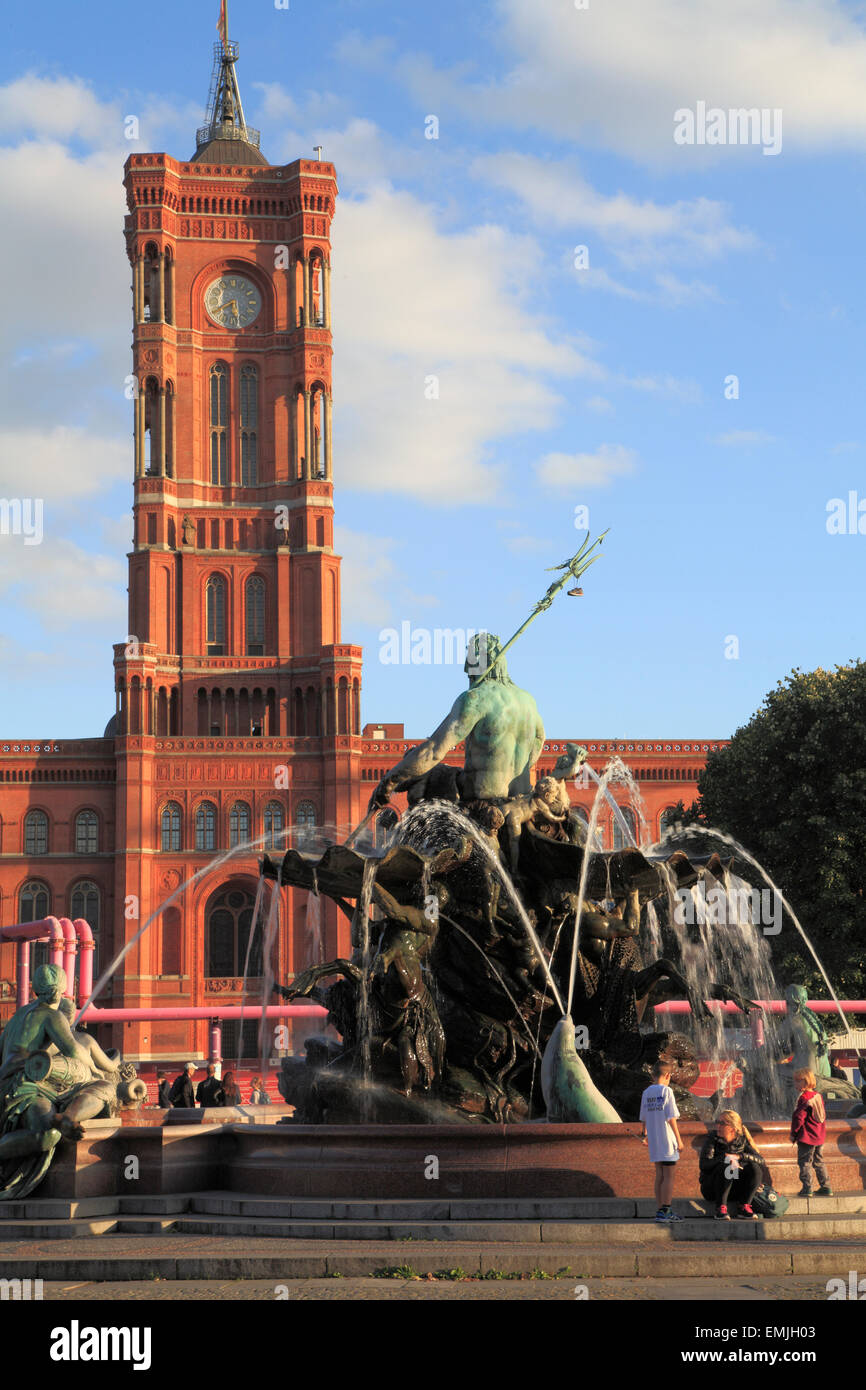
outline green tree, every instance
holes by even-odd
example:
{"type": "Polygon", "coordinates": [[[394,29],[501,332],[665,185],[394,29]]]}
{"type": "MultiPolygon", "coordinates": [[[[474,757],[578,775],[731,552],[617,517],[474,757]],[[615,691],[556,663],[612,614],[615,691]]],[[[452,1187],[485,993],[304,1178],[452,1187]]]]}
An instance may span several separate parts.
{"type": "MultiPolygon", "coordinates": [[[[782,890],[807,931],[839,997],[858,998],[866,995],[866,674],[866,663],[804,673],[796,669],[767,695],[761,709],[735,734],[727,747],[710,754],[698,782],[699,797],[682,819],[729,832],[756,857],[782,890]]],[[[820,974],[787,915],[780,936],[769,939],[779,983],[801,981],[817,994],[825,994],[820,974]]]]}

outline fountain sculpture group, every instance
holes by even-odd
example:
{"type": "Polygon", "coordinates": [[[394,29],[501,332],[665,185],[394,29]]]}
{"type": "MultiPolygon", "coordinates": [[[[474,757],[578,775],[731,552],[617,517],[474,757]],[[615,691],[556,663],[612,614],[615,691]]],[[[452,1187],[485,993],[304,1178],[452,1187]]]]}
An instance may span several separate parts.
{"type": "MultiPolygon", "coordinates": [[[[707,1006],[670,959],[661,956],[645,966],[637,944],[643,907],[700,881],[722,880],[726,870],[717,856],[697,864],[680,851],[653,862],[636,848],[602,855],[591,848],[592,829],[570,803],[566,784],[586,759],[586,750],[570,743],[550,774],[532,782],[532,769],[544,744],[544,729],[533,697],[512,682],[498,637],[476,635],[467,654],[468,685],[434,733],[390,770],[373,793],[365,822],[346,844],[328,846],[318,859],[290,848],[279,864],[265,857],[261,872],[277,882],[328,896],[351,920],[352,956],[316,964],[279,991],[286,999],[312,998],[325,1006],[340,1038],[309,1039],[305,1057],[284,1060],[279,1089],[302,1121],[504,1121],[541,1117],[581,1120],[635,1119],[653,1061],[669,1059],[682,1114],[699,1117],[690,1088],[699,1071],[693,1042],[681,1033],[641,1031],[650,989],[660,981],[689,1000],[696,1019],[708,1018],[707,1006]],[[409,809],[399,822],[390,807],[380,815],[380,844],[369,840],[363,852],[351,844],[395,792],[408,792],[409,809]],[[464,768],[449,767],[443,760],[463,742],[464,768]]],[[[528,623],[593,562],[588,540],[533,610],[528,623]]],[[[705,992],[747,1010],[757,1006],[729,983],[713,982],[705,992]]]]}
{"type": "MultiPolygon", "coordinates": [[[[311,998],[326,1006],[340,1039],[311,1038],[305,1059],[285,1058],[279,1085],[285,1099],[305,1122],[515,1120],[543,1117],[579,1120],[635,1119],[652,1062],[663,1056],[674,1064],[673,1078],[683,1115],[699,1116],[689,1089],[699,1073],[693,1043],[681,1033],[640,1031],[650,988],[662,979],[687,999],[699,1019],[709,1014],[672,961],[660,957],[644,967],[637,942],[642,905],[668,894],[672,872],[679,887],[723,871],[719,860],[696,866],[681,853],[668,857],[668,875],[636,849],[603,854],[587,850],[587,823],[571,807],[566,788],[587,753],[571,743],[551,773],[532,785],[529,774],[544,740],[533,698],[510,681],[497,637],[487,635],[487,661],[496,663],[492,681],[476,674],[441,726],[383,779],[370,801],[373,813],[396,791],[410,783],[410,808],[379,848],[332,845],[317,859],[290,849],[279,864],[263,860],[265,876],[330,897],[352,921],[352,956],[317,964],[278,991],[287,999],[311,998]],[[434,799],[412,796],[411,779],[425,777],[428,794],[438,760],[465,738],[466,766],[434,799]],[[559,1028],[572,974],[571,1010],[579,1048],[559,1028]],[[572,1114],[560,1099],[545,1105],[542,1092],[576,1097],[572,1114]],[[579,910],[579,886],[587,853],[587,893],[579,910]],[[556,1032],[547,1068],[539,1062],[556,1032]]],[[[747,1009],[755,1006],[731,987],[717,984],[712,992],[747,1009]]]]}
{"type": "MultiPolygon", "coordinates": [[[[676,904],[692,893],[699,913],[713,893],[726,895],[744,863],[659,846],[600,852],[595,841],[596,810],[607,783],[628,770],[612,762],[603,776],[589,823],[571,804],[567,784],[585,764],[586,750],[570,743],[548,774],[531,778],[545,735],[535,700],[510,679],[504,654],[525,627],[596,559],[588,540],[507,645],[489,633],[476,635],[467,654],[468,685],[435,732],[403,758],[378,784],[362,825],[343,843],[329,843],[319,855],[290,848],[280,861],[261,860],[262,879],[310,892],[314,905],[325,894],[351,921],[351,955],[317,963],[276,991],[288,1000],[312,999],[326,1006],[335,1034],[307,1039],[306,1056],[284,1058],[278,1086],[301,1124],[498,1122],[540,1119],[596,1123],[634,1120],[654,1061],[667,1060],[683,1118],[708,1118],[691,1092],[699,1071],[694,1038],[651,1026],[653,994],[689,1000],[694,1034],[715,1026],[717,1047],[725,1044],[705,999],[730,1000],[746,1014],[758,1007],[748,993],[768,993],[769,952],[750,921],[737,941],[709,936],[706,912],[694,938],[671,936],[676,904]],[[723,980],[695,973],[696,954],[718,966],[723,980]],[[401,817],[387,804],[394,793],[406,790],[409,808],[401,817]],[[444,761],[462,742],[465,752],[462,770],[444,761]],[[744,973],[737,963],[744,954],[761,967],[744,973]],[[645,962],[638,936],[654,957],[645,962]]],[[[26,1196],[44,1176],[59,1140],[81,1137],[81,1121],[140,1104],[146,1089],[133,1070],[73,1026],[64,972],[53,964],[36,970],[33,1002],[19,1009],[4,1031],[0,1048],[0,1201],[26,1196]]],[[[827,1094],[851,1095],[854,1089],[830,1075],[826,1034],[796,985],[788,991],[787,1047],[795,1066],[811,1066],[827,1094]]],[[[756,1105],[767,1099],[754,1072],[746,1078],[756,1105]]]]}

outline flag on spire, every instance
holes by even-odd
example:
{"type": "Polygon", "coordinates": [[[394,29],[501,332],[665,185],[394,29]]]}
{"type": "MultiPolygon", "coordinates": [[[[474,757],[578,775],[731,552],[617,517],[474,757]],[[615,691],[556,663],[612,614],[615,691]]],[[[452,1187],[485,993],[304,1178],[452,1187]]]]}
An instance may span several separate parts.
{"type": "Polygon", "coordinates": [[[217,26],[220,37],[223,44],[227,44],[227,27],[226,0],[221,0],[219,21],[217,26]]]}

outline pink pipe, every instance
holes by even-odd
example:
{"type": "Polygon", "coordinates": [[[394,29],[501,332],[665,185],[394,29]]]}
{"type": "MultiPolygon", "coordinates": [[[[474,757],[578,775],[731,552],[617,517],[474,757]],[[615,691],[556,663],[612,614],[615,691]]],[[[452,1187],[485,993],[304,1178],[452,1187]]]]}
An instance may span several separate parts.
{"type": "Polygon", "coordinates": [[[29,953],[29,941],[25,939],[19,939],[17,946],[17,988],[16,1003],[19,1008],[29,1003],[30,986],[29,953]]]}
{"type": "Polygon", "coordinates": [[[60,964],[63,952],[64,934],[59,922],[54,916],[28,923],[11,925],[0,929],[0,940],[10,940],[18,942],[17,965],[16,1001],[18,1008],[29,1003],[30,989],[30,969],[29,942],[36,940],[49,940],[51,964],[60,964]]]}
{"type": "Polygon", "coordinates": [[[95,943],[91,928],[85,919],[79,918],[73,922],[78,941],[79,962],[78,1001],[87,1000],[92,992],[93,984],[93,970],[95,943]]]}
{"type": "Polygon", "coordinates": [[[64,936],[59,922],[56,917],[50,916],[32,922],[0,927],[0,939],[9,940],[50,940],[53,948],[59,946],[62,954],[64,936]]]}
{"type": "MultiPolygon", "coordinates": [[[[690,1005],[687,1001],[673,1000],[654,1006],[656,1013],[686,1014],[690,1012],[690,1005]]],[[[766,1012],[783,1014],[787,1012],[787,1003],[783,1000],[756,1001],[766,1012]]],[[[809,1000],[806,1005],[814,1011],[821,1013],[837,1013],[836,1004],[832,1001],[821,1000],[815,1001],[809,1000]]],[[[866,1000],[855,1001],[843,1000],[839,1002],[842,1009],[854,1013],[866,1013],[866,1000]]],[[[734,1003],[708,1000],[708,1006],[725,1013],[741,1012],[734,1003]]]]}
{"type": "MultiPolygon", "coordinates": [[[[174,1020],[213,1019],[239,1019],[242,1015],[246,1019],[261,1018],[262,1006],[248,1006],[241,1010],[240,1006],[222,1006],[216,1004],[207,1006],[195,1006],[127,1008],[101,1008],[90,1005],[82,1012],[88,1022],[139,1021],[163,1019],[174,1020]]],[[[266,1007],[266,1017],[318,1018],[327,1016],[327,1009],[317,1005],[275,1005],[266,1007]]]]}
{"type": "Polygon", "coordinates": [[[66,995],[74,1000],[75,996],[75,959],[77,950],[75,929],[70,918],[64,917],[59,919],[64,941],[62,957],[62,963],[67,979],[66,995]]]}

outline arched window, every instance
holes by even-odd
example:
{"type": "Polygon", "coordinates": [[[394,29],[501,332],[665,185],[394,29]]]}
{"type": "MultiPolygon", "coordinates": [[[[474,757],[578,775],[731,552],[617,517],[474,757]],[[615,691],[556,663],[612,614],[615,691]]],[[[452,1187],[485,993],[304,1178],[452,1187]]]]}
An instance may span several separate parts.
{"type": "Polygon", "coordinates": [[[212,656],[225,654],[226,628],[226,582],[221,576],[215,575],[208,580],[206,594],[207,651],[207,655],[212,656]]]}
{"type": "Polygon", "coordinates": [[[217,817],[216,808],[212,802],[202,802],[197,809],[195,821],[196,851],[213,851],[216,847],[216,829],[217,817]]]}
{"type": "Polygon", "coordinates": [[[27,923],[43,919],[49,915],[50,905],[50,894],[46,885],[37,881],[32,881],[25,884],[20,891],[19,898],[18,920],[22,923],[27,923]]]}
{"type": "Polygon", "coordinates": [[[224,362],[215,362],[210,370],[210,433],[211,455],[211,481],[213,485],[225,486],[227,482],[228,375],[228,368],[224,362]]]}
{"type": "Polygon", "coordinates": [[[258,370],[253,364],[246,364],[241,368],[240,389],[240,451],[241,485],[248,486],[254,485],[258,482],[257,463],[258,387],[258,370]]]}
{"type": "Polygon", "coordinates": [[[181,850],[181,809],[179,804],[175,802],[169,802],[163,807],[161,815],[161,842],[160,846],[162,852],[176,852],[181,850]]]}
{"type": "Polygon", "coordinates": [[[246,581],[245,592],[246,654],[255,656],[264,654],[264,605],[265,587],[264,580],[259,576],[253,576],[246,581]]]}
{"type": "Polygon", "coordinates": [[[613,842],[614,850],[620,850],[634,846],[638,841],[636,817],[632,809],[628,807],[619,807],[620,813],[628,825],[630,836],[626,835],[618,816],[613,816],[613,842]]]}
{"type": "Polygon", "coordinates": [[[661,839],[666,832],[672,828],[676,820],[676,808],[673,806],[669,806],[662,811],[659,822],[659,833],[661,839]]]}
{"type": "Polygon", "coordinates": [[[101,923],[100,904],[100,893],[96,884],[91,881],[84,881],[76,884],[72,891],[70,901],[70,916],[74,919],[81,917],[90,925],[94,938],[93,967],[93,979],[99,978],[99,932],[101,923]]]}
{"type": "Polygon", "coordinates": [[[249,805],[243,802],[236,802],[232,807],[230,813],[230,848],[234,848],[250,839],[251,835],[251,813],[249,805]]]}
{"type": "MultiPolygon", "coordinates": [[[[238,977],[243,975],[249,936],[253,921],[254,898],[247,890],[234,886],[219,890],[211,900],[206,911],[206,929],[207,951],[205,970],[206,977],[238,977]]],[[[262,975],[261,935],[259,931],[254,942],[249,963],[248,975],[255,977],[262,975]]]]}
{"type": "Polygon", "coordinates": [[[281,803],[271,802],[266,805],[264,812],[265,849],[279,849],[284,848],[283,832],[284,828],[284,812],[281,803]]]}
{"type": "Polygon", "coordinates": [[[78,813],[75,820],[75,852],[79,854],[94,854],[98,852],[98,818],[95,812],[91,810],[85,810],[78,813]]]}
{"type": "Polygon", "coordinates": [[[309,838],[316,823],[316,812],[314,804],[309,801],[302,801],[297,804],[295,816],[296,823],[301,829],[298,840],[301,844],[309,838]]]}
{"type": "Polygon", "coordinates": [[[42,855],[48,853],[48,817],[43,811],[35,810],[26,813],[24,824],[24,855],[42,855]]]}

